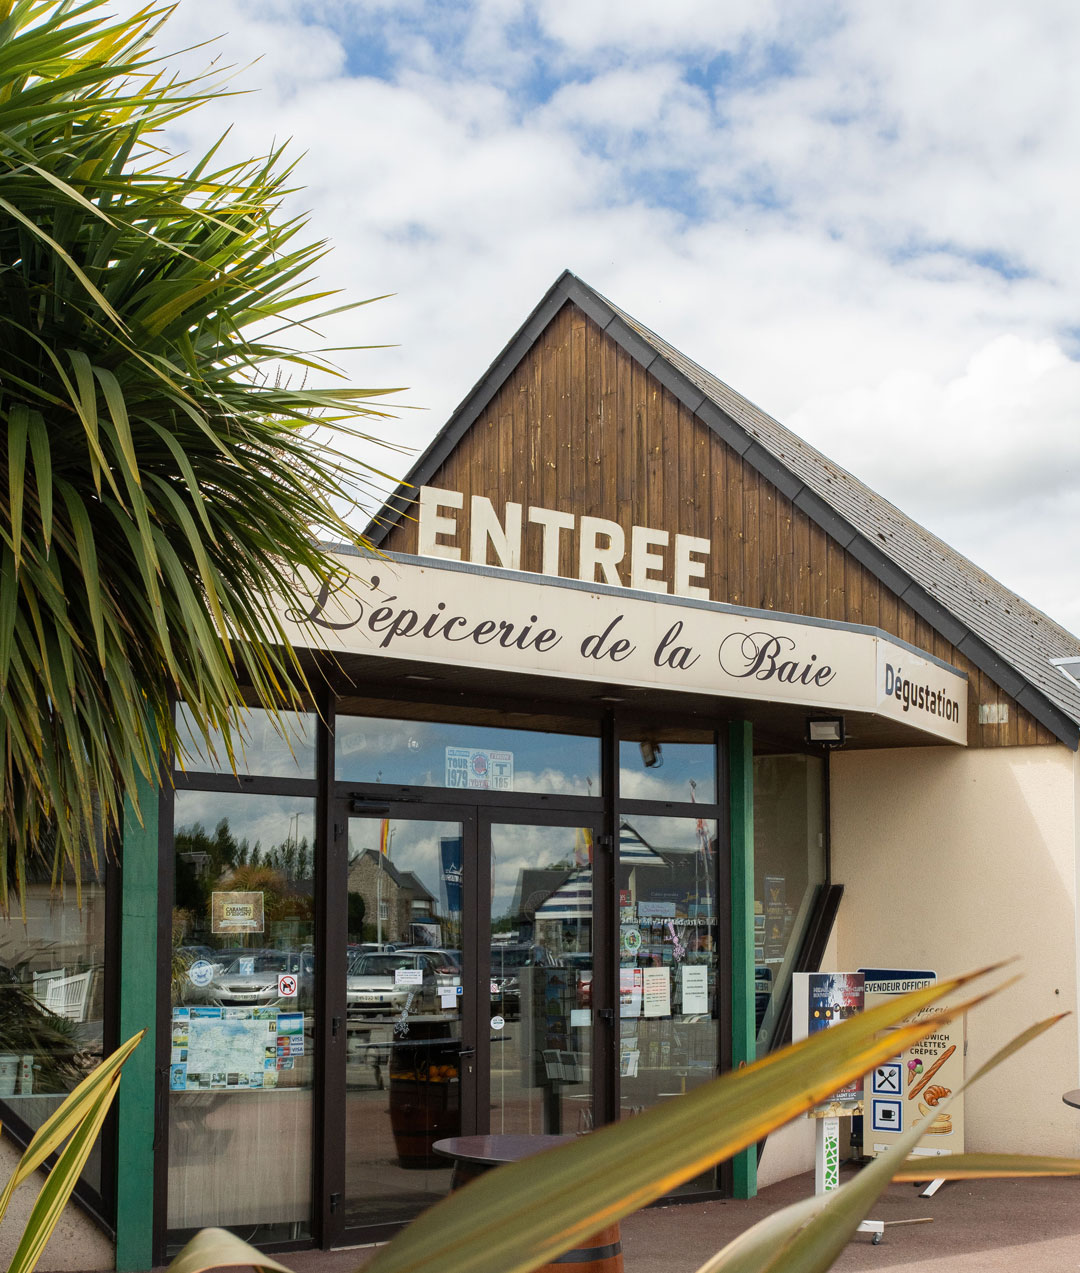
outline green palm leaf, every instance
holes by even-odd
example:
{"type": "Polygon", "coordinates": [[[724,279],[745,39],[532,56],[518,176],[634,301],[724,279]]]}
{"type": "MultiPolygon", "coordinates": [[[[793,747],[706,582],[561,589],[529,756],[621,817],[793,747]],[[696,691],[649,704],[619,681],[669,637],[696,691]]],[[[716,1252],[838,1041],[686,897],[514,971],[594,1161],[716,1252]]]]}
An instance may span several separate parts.
{"type": "Polygon", "coordinates": [[[222,162],[215,147],[184,173],[159,148],[164,126],[225,92],[217,81],[171,77],[150,45],[167,8],[115,19],[100,0],[0,0],[0,398],[0,467],[0,860],[0,908],[12,877],[20,891],[27,854],[47,850],[78,869],[81,848],[117,832],[136,774],[157,780],[159,748],[177,745],[171,705],[178,697],[196,705],[195,728],[230,741],[247,684],[275,711],[299,706],[309,691],[298,658],[264,604],[272,594],[297,612],[307,610],[301,579],[324,580],[334,568],[322,541],[361,543],[348,521],[375,475],[348,458],[349,447],[370,436],[356,422],[390,418],[371,404],[383,392],[343,384],[327,353],[309,347],[321,317],[350,307],[313,281],[326,245],[305,238],[305,221],[279,211],[293,187],[293,170],[278,148],[245,162],[222,162]],[[283,383],[265,374],[270,367],[296,377],[283,383]]]}

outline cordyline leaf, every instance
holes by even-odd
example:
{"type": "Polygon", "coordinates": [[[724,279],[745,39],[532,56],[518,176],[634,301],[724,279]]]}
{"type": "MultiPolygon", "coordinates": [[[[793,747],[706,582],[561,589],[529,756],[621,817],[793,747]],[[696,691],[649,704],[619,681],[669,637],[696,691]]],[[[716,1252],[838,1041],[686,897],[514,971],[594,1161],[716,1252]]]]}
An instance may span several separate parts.
{"type": "Polygon", "coordinates": [[[9,1265],[8,1273],[31,1273],[41,1256],[93,1148],[116,1093],[120,1075],[116,1071],[103,1091],[98,1095],[58,1159],[41,1190],[29,1217],[20,1242],[9,1265]]]}
{"type": "Polygon", "coordinates": [[[604,1127],[575,1142],[489,1172],[431,1208],[376,1254],[364,1273],[526,1273],[582,1243],[601,1228],[641,1208],[827,1098],[834,1091],[971,1007],[965,1003],[917,1023],[904,1020],[967,984],[982,972],[957,978],[898,997],[741,1070],[730,1072],[671,1102],[613,1126],[604,1127]]]}
{"type": "Polygon", "coordinates": [[[907,1159],[893,1175],[895,1181],[924,1181],[934,1177],[951,1180],[1018,1177],[1067,1176],[1080,1174],[1080,1159],[1048,1156],[1013,1154],[972,1153],[935,1156],[932,1160],[922,1157],[907,1159]]]}
{"type": "Polygon", "coordinates": [[[2,1220],[14,1190],[38,1169],[47,1158],[86,1120],[92,1116],[103,1093],[112,1093],[121,1068],[146,1033],[141,1031],[126,1042],[78,1084],[33,1136],[0,1198],[0,1220],[2,1220]]]}
{"type": "Polygon", "coordinates": [[[199,1273],[212,1268],[239,1266],[270,1270],[280,1273],[292,1273],[286,1266],[270,1258],[232,1233],[219,1228],[209,1228],[201,1231],[185,1245],[168,1266],[168,1273],[199,1273]]]}
{"type": "MultiPolygon", "coordinates": [[[[732,1242],[697,1273],[826,1273],[847,1244],[908,1155],[925,1135],[925,1128],[916,1121],[892,1147],[837,1190],[821,1195],[766,1218],[732,1242]]],[[[937,1110],[943,1112],[962,1091],[1062,1019],[1060,1014],[1028,1028],[990,1058],[953,1095],[939,1103],[937,1110]]],[[[924,1158],[921,1175],[948,1178],[949,1156],[935,1157],[930,1166],[924,1158]]]]}

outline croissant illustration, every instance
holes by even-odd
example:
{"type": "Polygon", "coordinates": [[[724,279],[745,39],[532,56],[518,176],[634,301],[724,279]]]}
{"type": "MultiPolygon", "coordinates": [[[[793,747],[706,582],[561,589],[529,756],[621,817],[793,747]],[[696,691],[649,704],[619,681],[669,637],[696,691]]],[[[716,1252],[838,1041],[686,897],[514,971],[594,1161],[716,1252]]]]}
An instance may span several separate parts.
{"type": "Polygon", "coordinates": [[[935,1106],[942,1100],[950,1095],[951,1089],[935,1084],[928,1087],[924,1093],[926,1102],[929,1106],[935,1106]]]}

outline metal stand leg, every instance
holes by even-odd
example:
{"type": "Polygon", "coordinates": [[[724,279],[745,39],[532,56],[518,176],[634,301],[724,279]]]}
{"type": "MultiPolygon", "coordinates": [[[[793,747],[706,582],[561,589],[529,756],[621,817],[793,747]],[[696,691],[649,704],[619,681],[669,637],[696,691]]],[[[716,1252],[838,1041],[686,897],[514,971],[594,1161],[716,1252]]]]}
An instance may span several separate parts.
{"type": "MultiPolygon", "coordinates": [[[[827,1117],[816,1119],[815,1172],[815,1193],[820,1195],[839,1188],[840,1138],[839,1117],[827,1117]]],[[[879,1245],[883,1239],[885,1222],[878,1220],[867,1220],[860,1223],[857,1232],[873,1234],[872,1245],[879,1245]]]]}

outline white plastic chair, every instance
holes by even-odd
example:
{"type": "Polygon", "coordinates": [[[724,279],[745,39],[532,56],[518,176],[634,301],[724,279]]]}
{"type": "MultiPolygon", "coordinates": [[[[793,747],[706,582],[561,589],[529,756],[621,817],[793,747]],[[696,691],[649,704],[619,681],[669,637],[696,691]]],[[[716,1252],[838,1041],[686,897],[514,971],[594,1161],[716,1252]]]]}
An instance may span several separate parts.
{"type": "Polygon", "coordinates": [[[53,978],[47,983],[45,1005],[49,1011],[78,1023],[85,1022],[93,969],[86,972],[67,977],[53,978]]]}

